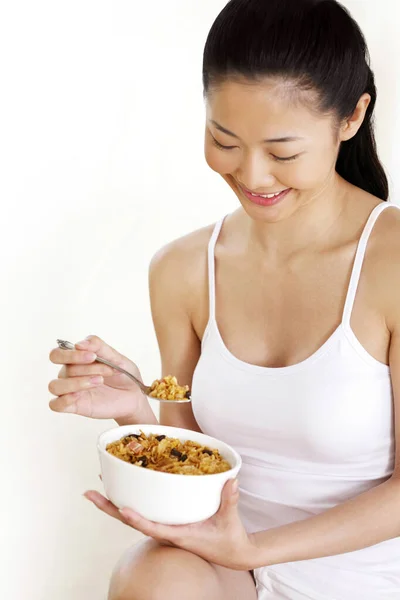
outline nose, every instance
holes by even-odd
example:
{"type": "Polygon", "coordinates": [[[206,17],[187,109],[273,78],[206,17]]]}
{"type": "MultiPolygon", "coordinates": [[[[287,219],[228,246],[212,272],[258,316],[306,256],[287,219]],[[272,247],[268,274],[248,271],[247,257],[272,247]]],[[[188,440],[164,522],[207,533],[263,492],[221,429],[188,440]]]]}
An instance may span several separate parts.
{"type": "Polygon", "coordinates": [[[236,172],[237,179],[247,188],[250,190],[264,190],[274,186],[276,182],[276,179],[271,171],[271,165],[268,160],[265,159],[265,156],[248,155],[246,158],[245,156],[236,172]]]}

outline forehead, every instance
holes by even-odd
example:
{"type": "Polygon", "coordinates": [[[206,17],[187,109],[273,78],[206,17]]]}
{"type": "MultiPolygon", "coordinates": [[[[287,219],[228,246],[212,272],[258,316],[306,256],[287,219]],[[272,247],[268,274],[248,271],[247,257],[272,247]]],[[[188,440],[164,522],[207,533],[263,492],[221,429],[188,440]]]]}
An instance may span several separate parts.
{"type": "Polygon", "coordinates": [[[268,80],[258,83],[243,81],[228,80],[212,90],[207,97],[207,121],[213,120],[243,139],[255,139],[280,137],[286,135],[304,137],[309,137],[330,125],[330,121],[328,117],[318,113],[316,106],[317,99],[315,93],[297,91],[292,82],[268,80]]]}

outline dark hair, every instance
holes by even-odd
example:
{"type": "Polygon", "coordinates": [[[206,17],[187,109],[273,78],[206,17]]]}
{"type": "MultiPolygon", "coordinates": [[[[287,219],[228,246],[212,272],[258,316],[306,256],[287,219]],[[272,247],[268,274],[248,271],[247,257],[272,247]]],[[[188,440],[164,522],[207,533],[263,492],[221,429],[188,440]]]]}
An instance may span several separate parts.
{"type": "Polygon", "coordinates": [[[203,84],[205,97],[212,88],[228,78],[243,77],[254,82],[261,81],[263,77],[281,77],[294,83],[296,91],[313,90],[318,94],[318,109],[327,114],[334,113],[341,122],[352,115],[362,94],[370,93],[371,101],[363,123],[356,135],[348,141],[342,142],[335,169],[344,179],[383,200],[388,199],[388,180],[378,157],[374,133],[373,115],[377,96],[373,72],[370,67],[368,48],[360,28],[344,7],[335,0],[230,0],[212,26],[205,45],[203,65],[203,84]]]}

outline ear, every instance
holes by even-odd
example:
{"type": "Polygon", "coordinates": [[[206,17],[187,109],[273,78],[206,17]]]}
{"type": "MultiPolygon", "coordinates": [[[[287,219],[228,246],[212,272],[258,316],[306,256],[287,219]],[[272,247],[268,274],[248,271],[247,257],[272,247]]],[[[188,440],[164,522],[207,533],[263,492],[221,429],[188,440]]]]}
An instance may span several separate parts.
{"type": "Polygon", "coordinates": [[[360,98],[358,102],[355,110],[351,116],[343,122],[339,133],[340,141],[346,141],[354,137],[360,128],[365,118],[366,112],[371,101],[371,96],[365,92],[360,98]]]}

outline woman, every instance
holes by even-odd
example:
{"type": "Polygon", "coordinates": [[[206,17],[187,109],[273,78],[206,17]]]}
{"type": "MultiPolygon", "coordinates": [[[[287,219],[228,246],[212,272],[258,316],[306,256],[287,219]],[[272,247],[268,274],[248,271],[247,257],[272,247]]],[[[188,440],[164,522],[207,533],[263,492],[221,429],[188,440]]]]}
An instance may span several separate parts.
{"type": "MultiPolygon", "coordinates": [[[[148,539],[123,557],[113,573],[109,600],[141,600],[171,597],[188,600],[310,599],[315,600],[388,600],[400,597],[400,464],[395,455],[395,434],[400,435],[400,387],[400,212],[387,201],[388,183],[377,155],[372,123],[376,91],[365,42],[358,26],[336,0],[231,0],[215,21],[205,46],[203,75],[207,114],[205,152],[208,165],[225,179],[238,198],[241,207],[215,225],[191,233],[159,251],[150,266],[151,307],[165,374],[173,374],[192,387],[193,405],[162,405],[160,423],[202,431],[230,443],[241,453],[244,462],[239,483],[227,482],[218,514],[209,521],[188,527],[168,527],[148,522],[128,510],[119,511],[98,493],[89,491],[86,496],[101,510],[146,534],[148,539]],[[169,286],[178,277],[186,286],[169,286]]],[[[51,361],[63,365],[58,379],[50,383],[53,410],[98,418],[115,418],[118,423],[157,422],[146,400],[131,382],[94,361],[94,352],[138,373],[136,365],[93,335],[72,351],[52,350],[51,361]]]]}

